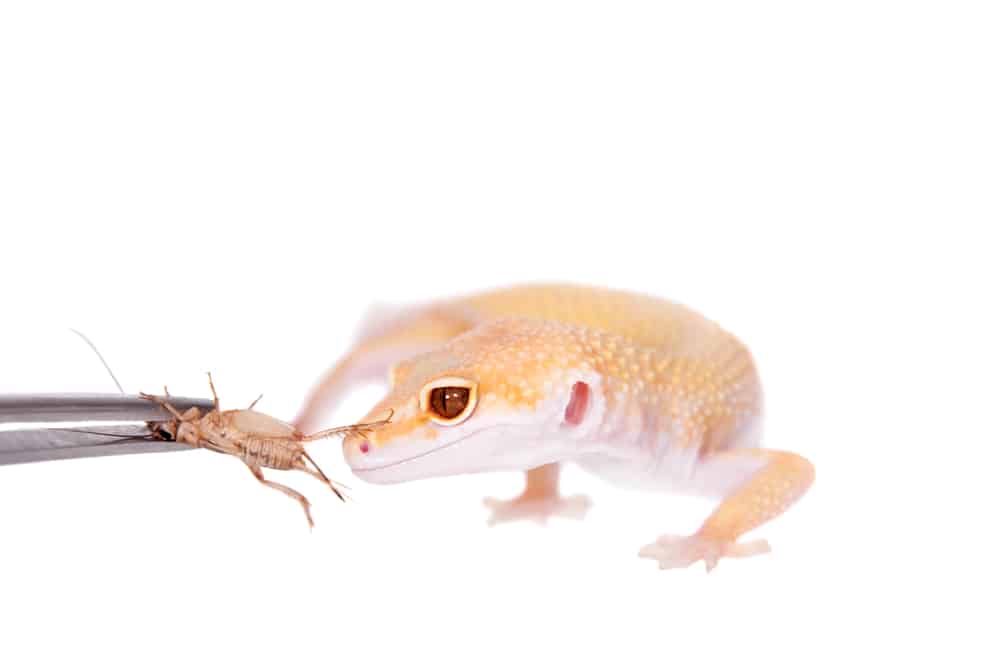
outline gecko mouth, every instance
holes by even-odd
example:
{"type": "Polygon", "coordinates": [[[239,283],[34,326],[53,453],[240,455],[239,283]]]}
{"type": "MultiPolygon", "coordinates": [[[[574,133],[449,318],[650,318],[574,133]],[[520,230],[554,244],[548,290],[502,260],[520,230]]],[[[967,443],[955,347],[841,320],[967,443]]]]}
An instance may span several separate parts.
{"type": "Polygon", "coordinates": [[[457,439],[439,446],[427,451],[406,458],[376,466],[366,467],[361,467],[351,466],[352,472],[373,472],[380,471],[396,467],[428,456],[442,451],[482,433],[490,429],[500,426],[504,426],[507,424],[496,424],[491,426],[485,427],[471,432],[457,439]]]}

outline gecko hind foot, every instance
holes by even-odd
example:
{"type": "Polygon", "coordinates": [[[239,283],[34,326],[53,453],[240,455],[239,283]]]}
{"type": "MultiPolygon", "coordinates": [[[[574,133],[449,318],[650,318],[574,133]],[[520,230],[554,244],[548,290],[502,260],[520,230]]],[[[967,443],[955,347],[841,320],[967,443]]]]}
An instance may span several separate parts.
{"type": "Polygon", "coordinates": [[[574,495],[567,497],[531,497],[521,496],[512,500],[501,500],[494,498],[484,498],[484,505],[492,512],[487,522],[489,526],[521,520],[531,520],[544,525],[550,517],[559,517],[579,520],[584,518],[591,505],[591,499],[584,495],[574,495]]]}
{"type": "Polygon", "coordinates": [[[727,542],[696,534],[689,536],[662,535],[655,543],[644,546],[639,552],[639,557],[658,561],[660,569],[683,568],[702,560],[705,562],[706,572],[710,572],[724,556],[734,558],[755,556],[770,552],[770,546],[764,538],[743,543],[727,542]]]}

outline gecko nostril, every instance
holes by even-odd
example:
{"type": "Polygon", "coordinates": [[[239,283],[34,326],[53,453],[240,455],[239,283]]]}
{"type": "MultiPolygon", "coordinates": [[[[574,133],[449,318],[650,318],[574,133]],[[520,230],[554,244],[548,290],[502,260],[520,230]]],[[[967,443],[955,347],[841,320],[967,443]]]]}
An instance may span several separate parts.
{"type": "Polygon", "coordinates": [[[367,440],[363,440],[360,444],[359,448],[361,452],[361,453],[365,454],[369,453],[370,447],[369,443],[367,440]]]}

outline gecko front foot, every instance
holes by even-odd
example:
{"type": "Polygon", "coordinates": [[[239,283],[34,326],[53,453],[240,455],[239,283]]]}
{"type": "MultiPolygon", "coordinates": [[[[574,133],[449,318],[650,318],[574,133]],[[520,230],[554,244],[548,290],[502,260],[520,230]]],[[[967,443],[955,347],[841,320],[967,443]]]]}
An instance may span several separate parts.
{"type": "Polygon", "coordinates": [[[582,495],[576,495],[568,497],[550,496],[527,496],[523,495],[515,499],[506,501],[493,498],[484,498],[484,505],[492,511],[487,523],[489,526],[521,520],[532,520],[543,525],[551,517],[560,517],[574,519],[583,519],[592,504],[588,496],[582,495]]]}
{"type": "Polygon", "coordinates": [[[771,549],[766,540],[761,539],[743,543],[728,542],[698,534],[684,537],[668,535],[661,536],[657,541],[642,548],[639,552],[640,557],[658,561],[660,569],[683,568],[704,559],[707,573],[711,571],[722,557],[748,557],[768,553],[771,549]]]}

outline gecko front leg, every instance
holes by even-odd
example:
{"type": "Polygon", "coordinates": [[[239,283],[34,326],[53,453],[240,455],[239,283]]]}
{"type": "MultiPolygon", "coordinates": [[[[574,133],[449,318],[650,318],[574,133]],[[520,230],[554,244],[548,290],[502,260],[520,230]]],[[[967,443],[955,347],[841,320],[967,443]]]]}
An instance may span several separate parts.
{"type": "Polygon", "coordinates": [[[661,569],[685,567],[704,559],[707,571],[711,571],[722,557],[747,557],[769,552],[770,548],[766,540],[761,539],[737,544],[737,539],[742,535],[783,513],[807,491],[814,479],[814,468],[808,460],[794,453],[759,449],[747,449],[718,453],[707,458],[704,464],[725,466],[729,464],[742,465],[758,461],[763,464],[747,481],[733,491],[706,520],[696,533],[687,537],[665,535],[640,550],[639,557],[657,560],[661,569]]]}
{"type": "Polygon", "coordinates": [[[581,495],[563,497],[559,496],[559,463],[551,463],[527,471],[525,488],[521,495],[516,498],[506,501],[493,498],[484,498],[484,503],[492,512],[487,524],[492,526],[497,524],[527,519],[542,523],[555,516],[574,519],[583,519],[592,503],[587,496],[581,495]]]}

